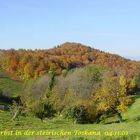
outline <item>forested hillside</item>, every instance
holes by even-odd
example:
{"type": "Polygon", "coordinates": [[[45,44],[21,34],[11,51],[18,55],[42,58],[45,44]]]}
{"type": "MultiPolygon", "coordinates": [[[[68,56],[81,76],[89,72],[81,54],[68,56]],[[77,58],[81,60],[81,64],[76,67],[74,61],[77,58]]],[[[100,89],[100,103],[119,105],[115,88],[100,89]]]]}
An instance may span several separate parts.
{"type": "MultiPolygon", "coordinates": [[[[63,124],[66,129],[74,123],[87,124],[97,124],[97,129],[102,124],[106,124],[103,128],[103,132],[107,129],[114,123],[113,126],[121,126],[119,130],[124,129],[123,126],[128,126],[130,125],[128,121],[134,121],[134,125],[139,122],[140,115],[137,111],[139,107],[140,93],[140,62],[129,60],[117,55],[108,53],[77,43],[65,43],[63,44],[48,50],[26,50],[22,49],[16,50],[13,49],[9,50],[0,50],[0,111],[2,121],[1,128],[7,128],[8,129],[12,127],[23,128],[27,128],[27,124],[29,123],[29,128],[39,126],[39,128],[47,129],[45,125],[50,125],[51,128],[57,127],[56,130],[63,124]]],[[[127,130],[132,133],[132,137],[138,132],[130,129],[127,130]]],[[[83,126],[73,125],[82,129],[83,126]]]]}
{"type": "Polygon", "coordinates": [[[83,67],[90,64],[94,64],[110,69],[117,75],[124,75],[128,77],[132,77],[136,75],[140,70],[140,63],[138,62],[129,60],[117,55],[108,53],[83,45],[79,43],[65,43],[63,44],[58,46],[51,49],[45,50],[26,50],[22,49],[16,50],[10,49],[12,50],[1,50],[0,54],[1,60],[0,62],[1,68],[11,75],[13,77],[24,81],[33,78],[35,79],[41,76],[50,71],[55,71],[58,75],[66,73],[69,70],[78,67],[83,67]]]}

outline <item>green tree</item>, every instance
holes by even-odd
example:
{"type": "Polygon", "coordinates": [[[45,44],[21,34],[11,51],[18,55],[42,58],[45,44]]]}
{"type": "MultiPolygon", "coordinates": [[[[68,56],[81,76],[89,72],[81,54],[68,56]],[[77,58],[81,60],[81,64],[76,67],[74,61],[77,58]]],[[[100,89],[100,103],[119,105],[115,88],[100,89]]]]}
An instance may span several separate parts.
{"type": "Polygon", "coordinates": [[[131,79],[129,85],[128,89],[129,87],[129,93],[132,94],[136,94],[136,78],[135,77],[131,79]]]}
{"type": "Polygon", "coordinates": [[[136,77],[136,85],[139,90],[140,88],[140,72],[136,77]]]}

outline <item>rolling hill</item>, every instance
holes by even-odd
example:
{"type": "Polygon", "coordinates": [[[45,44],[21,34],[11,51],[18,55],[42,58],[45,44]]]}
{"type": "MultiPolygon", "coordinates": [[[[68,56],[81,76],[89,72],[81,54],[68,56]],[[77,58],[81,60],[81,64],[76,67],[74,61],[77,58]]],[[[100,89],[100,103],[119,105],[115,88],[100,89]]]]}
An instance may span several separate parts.
{"type": "MultiPolygon", "coordinates": [[[[8,111],[10,110],[4,111],[4,109],[0,110],[1,122],[0,129],[32,129],[43,130],[48,129],[58,131],[62,129],[66,130],[73,131],[73,129],[82,130],[93,130],[101,131],[102,134],[101,139],[112,139],[112,135],[113,133],[126,131],[129,135],[121,137],[124,139],[139,139],[139,134],[140,130],[139,123],[140,118],[139,107],[140,99],[138,94],[136,99],[132,105],[128,108],[128,112],[124,113],[123,116],[124,122],[120,123],[114,123],[118,121],[117,114],[109,110],[111,114],[106,114],[109,112],[103,112],[106,118],[102,119],[101,124],[76,124],[71,120],[67,120],[64,116],[65,111],[67,111],[68,106],[73,106],[73,102],[82,102],[83,111],[87,115],[86,109],[90,109],[89,110],[89,115],[92,116],[96,113],[100,112],[91,112],[96,110],[96,106],[90,106],[90,100],[87,100],[93,92],[98,91],[102,91],[102,86],[103,82],[100,81],[100,76],[109,80],[109,84],[108,84],[106,89],[108,89],[112,83],[113,89],[109,89],[118,96],[118,83],[116,78],[123,74],[126,78],[124,76],[123,83],[128,78],[128,85],[124,84],[125,90],[128,90],[130,84],[129,83],[131,81],[130,77],[137,75],[140,71],[140,62],[124,58],[118,55],[114,54],[107,53],[78,43],[70,43],[68,42],[51,49],[45,50],[26,50],[22,49],[18,50],[0,50],[0,105],[2,109],[4,106],[11,105],[13,101],[19,101],[23,91],[22,103],[26,103],[22,105],[21,113],[16,119],[11,121],[11,118],[13,118],[13,113],[8,111]],[[38,114],[43,114],[48,111],[53,112],[53,111],[49,109],[53,106],[50,106],[44,110],[44,106],[48,107],[47,102],[43,106],[42,110],[42,104],[41,95],[45,95],[47,93],[54,93],[47,100],[52,103],[57,103],[52,107],[55,107],[55,115],[50,118],[46,115],[43,121],[40,121],[38,114]],[[101,76],[99,70],[109,69],[113,73],[112,77],[108,79],[108,75],[104,76],[101,76]],[[56,80],[55,82],[53,73],[49,73],[53,71],[57,74],[62,76],[56,76],[56,80]],[[80,68],[65,74],[67,76],[61,75],[70,70],[75,68],[80,68]],[[27,83],[29,82],[29,88],[28,85],[23,87],[23,83],[27,83]],[[95,65],[99,65],[101,69],[96,69],[95,65]],[[109,136],[104,135],[106,131],[109,132],[109,136]],[[52,77],[49,77],[46,73],[52,74],[52,77]],[[92,65],[92,69],[88,67],[88,65],[92,65]],[[62,94],[62,99],[58,97],[62,94]],[[81,94],[80,96],[75,96],[77,92],[77,95],[81,94]],[[91,83],[95,83],[95,87],[91,83]],[[113,85],[114,78],[115,76],[115,81],[113,85]],[[88,93],[91,93],[88,98],[88,93]],[[86,108],[83,105],[87,104],[86,108]],[[71,88],[73,90],[66,90],[71,88]],[[32,79],[38,79],[36,80],[30,80],[32,79]],[[50,92],[46,91],[50,89],[50,92]],[[32,81],[34,83],[32,86],[32,81]],[[86,96],[81,96],[82,94],[86,96]],[[83,97],[87,97],[87,98],[81,98],[83,97]],[[99,77],[96,75],[99,74],[99,77]]],[[[79,136],[75,138],[75,136],[68,136],[67,135],[67,139],[86,139],[88,136],[79,136]]],[[[10,111],[17,112],[18,109],[16,105],[11,107],[15,107],[10,111]]],[[[14,137],[5,137],[5,139],[19,139],[18,138],[14,137]]],[[[93,98],[94,97],[99,97],[100,99],[100,94],[94,94],[93,98]]],[[[118,135],[118,136],[114,137],[116,140],[122,138],[118,135]]],[[[28,139],[29,136],[25,137],[23,135],[23,139],[28,139]]],[[[115,102],[111,104],[116,108],[115,102]]],[[[109,97],[107,93],[107,96],[103,96],[103,98],[109,97]]],[[[46,139],[43,136],[39,139],[46,139]]],[[[127,99],[123,96],[123,101],[127,99]]],[[[35,139],[39,137],[31,136],[35,139]]],[[[64,138],[65,140],[66,137],[60,137],[60,139],[64,138]]],[[[135,91],[132,90],[132,91],[135,96],[135,91]]],[[[116,96],[109,94],[115,98],[116,96]]],[[[101,103],[105,101],[101,99],[101,103]]],[[[98,115],[98,119],[102,118],[98,115]]],[[[49,136],[49,139],[53,138],[49,136]]],[[[92,104],[95,102],[93,100],[92,104]]],[[[76,106],[76,108],[80,106],[76,106]]]]}
{"type": "Polygon", "coordinates": [[[127,59],[115,54],[112,54],[101,51],[97,49],[92,48],[88,46],[83,45],[79,43],[72,43],[68,42],[51,49],[45,50],[23,50],[25,49],[16,50],[10,49],[12,50],[1,50],[1,56],[0,54],[1,59],[0,63],[1,67],[3,70],[17,78],[17,77],[22,80],[28,80],[32,78],[36,78],[50,71],[56,71],[57,74],[61,74],[64,70],[69,70],[78,67],[84,67],[84,66],[92,64],[99,65],[108,69],[110,69],[117,75],[124,75],[128,77],[132,77],[136,75],[136,74],[140,72],[140,62],[127,59]]]}

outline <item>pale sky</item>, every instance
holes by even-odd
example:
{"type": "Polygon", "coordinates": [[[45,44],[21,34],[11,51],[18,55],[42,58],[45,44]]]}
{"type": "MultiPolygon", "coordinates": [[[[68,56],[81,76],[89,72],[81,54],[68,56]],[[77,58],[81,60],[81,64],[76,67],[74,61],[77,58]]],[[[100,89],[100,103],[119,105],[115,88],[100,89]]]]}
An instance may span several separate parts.
{"type": "Polygon", "coordinates": [[[65,42],[78,42],[108,52],[119,54],[123,56],[136,59],[140,59],[140,0],[0,0],[0,49],[8,49],[12,48],[19,49],[17,48],[34,49],[38,48],[44,49],[51,48],[57,45],[61,44],[65,42]]]}

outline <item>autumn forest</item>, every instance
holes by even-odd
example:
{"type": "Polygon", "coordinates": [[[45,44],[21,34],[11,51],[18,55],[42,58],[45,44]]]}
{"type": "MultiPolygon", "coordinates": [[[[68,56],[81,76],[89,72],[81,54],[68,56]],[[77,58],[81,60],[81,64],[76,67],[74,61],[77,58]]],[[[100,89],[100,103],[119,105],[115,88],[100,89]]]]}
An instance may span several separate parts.
{"type": "MultiPolygon", "coordinates": [[[[116,54],[112,54],[78,43],[67,42],[53,48],[45,50],[38,49],[34,50],[30,50],[20,49],[16,50],[12,49],[8,50],[0,50],[0,109],[3,113],[8,112],[9,114],[9,119],[16,123],[16,125],[20,125],[20,119],[29,117],[39,119],[41,124],[57,118],[58,120],[63,119],[63,121],[70,122],[76,124],[99,124],[126,123],[130,119],[123,116],[128,113],[130,109],[140,97],[140,62],[127,59],[116,54]]],[[[140,113],[134,121],[139,121],[140,113]]]]}

